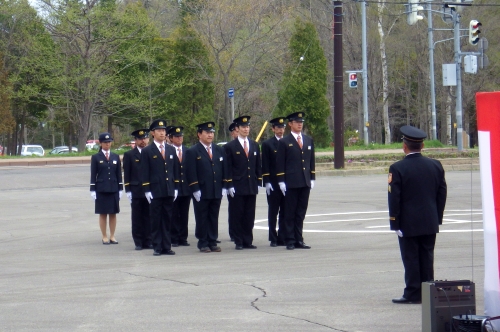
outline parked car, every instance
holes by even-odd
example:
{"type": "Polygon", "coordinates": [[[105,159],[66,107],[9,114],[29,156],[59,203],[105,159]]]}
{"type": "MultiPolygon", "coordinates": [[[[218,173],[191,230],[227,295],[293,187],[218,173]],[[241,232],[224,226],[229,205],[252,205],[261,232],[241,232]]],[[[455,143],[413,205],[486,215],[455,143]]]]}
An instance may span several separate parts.
{"type": "MultiPolygon", "coordinates": [[[[70,153],[69,148],[64,148],[66,149],[61,149],[56,153],[59,154],[65,154],[70,153]]],[[[73,147],[71,152],[73,153],[77,153],[78,151],[78,149],[74,148],[73,147]]]]}
{"type": "MultiPolygon", "coordinates": [[[[69,147],[67,146],[59,146],[57,147],[56,147],[49,152],[49,154],[58,154],[62,152],[60,151],[66,151],[61,153],[68,153],[69,151],[69,147]]],[[[72,147],[72,152],[78,152],[78,149],[76,147],[72,147]]]]}
{"type": "Polygon", "coordinates": [[[44,156],[45,154],[45,152],[42,146],[40,145],[23,145],[22,144],[20,156],[44,156]]]}
{"type": "Polygon", "coordinates": [[[87,143],[86,145],[86,149],[90,151],[93,150],[98,150],[99,148],[99,144],[95,143],[87,143]]]}

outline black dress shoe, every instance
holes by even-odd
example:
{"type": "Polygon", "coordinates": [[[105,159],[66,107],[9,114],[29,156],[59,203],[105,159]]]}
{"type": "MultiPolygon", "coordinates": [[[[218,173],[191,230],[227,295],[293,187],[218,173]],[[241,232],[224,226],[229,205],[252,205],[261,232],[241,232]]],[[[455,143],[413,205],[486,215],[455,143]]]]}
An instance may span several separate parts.
{"type": "Polygon", "coordinates": [[[217,246],[210,246],[210,250],[213,252],[221,252],[221,248],[217,246]]]}
{"type": "Polygon", "coordinates": [[[392,302],[398,304],[421,304],[421,300],[409,300],[404,297],[400,297],[402,298],[398,298],[392,299],[392,302]]]}
{"type": "Polygon", "coordinates": [[[153,245],[151,244],[147,245],[143,245],[142,248],[145,249],[154,249],[153,245]]]}
{"type": "Polygon", "coordinates": [[[190,242],[189,244],[186,240],[185,242],[181,242],[180,241],[179,246],[190,246],[190,242]]]}
{"type": "Polygon", "coordinates": [[[156,256],[160,256],[162,252],[161,250],[156,250],[155,248],[154,253],[153,255],[156,256]]]}
{"type": "Polygon", "coordinates": [[[296,247],[292,244],[288,244],[287,246],[286,244],[286,249],[289,250],[294,250],[295,248],[296,247]]]}
{"type": "Polygon", "coordinates": [[[220,240],[216,240],[216,243],[221,243],[221,241],[220,240]]]}
{"type": "Polygon", "coordinates": [[[113,244],[118,244],[118,241],[112,240],[110,240],[110,243],[113,244]]]}
{"type": "Polygon", "coordinates": [[[201,249],[200,247],[200,252],[205,253],[210,253],[211,251],[212,250],[208,247],[202,247],[201,249]]]}
{"type": "Polygon", "coordinates": [[[162,250],[162,254],[169,255],[175,255],[175,252],[171,250],[164,250],[166,249],[162,250]]]}
{"type": "Polygon", "coordinates": [[[105,245],[109,245],[110,244],[109,239],[107,242],[103,240],[102,239],[102,244],[105,245]]]}
{"type": "Polygon", "coordinates": [[[277,243],[272,241],[270,243],[271,248],[272,247],[277,247],[277,243]]]}
{"type": "Polygon", "coordinates": [[[285,246],[286,244],[282,241],[278,241],[276,242],[277,246],[285,246]]]}
{"type": "Polygon", "coordinates": [[[303,242],[298,242],[294,244],[295,248],[300,249],[310,249],[311,247],[307,245],[303,242]]]}
{"type": "Polygon", "coordinates": [[[243,247],[246,249],[257,249],[257,246],[251,245],[247,245],[243,247]]]}
{"type": "Polygon", "coordinates": [[[235,248],[237,250],[243,250],[243,246],[241,245],[236,245],[235,248]]]}
{"type": "Polygon", "coordinates": [[[135,246],[135,250],[142,250],[143,249],[142,246],[135,246]]]}
{"type": "Polygon", "coordinates": [[[173,247],[177,247],[180,245],[177,243],[172,243],[171,246],[173,247]]]}

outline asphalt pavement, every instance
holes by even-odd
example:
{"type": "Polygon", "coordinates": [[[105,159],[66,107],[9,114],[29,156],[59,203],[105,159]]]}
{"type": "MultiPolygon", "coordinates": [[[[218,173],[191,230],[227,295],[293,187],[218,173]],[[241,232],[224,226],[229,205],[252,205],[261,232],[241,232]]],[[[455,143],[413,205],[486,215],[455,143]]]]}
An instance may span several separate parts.
{"type": "MultiPolygon", "coordinates": [[[[130,207],[125,195],[122,200],[116,235],[119,245],[102,245],[97,218],[89,191],[89,166],[75,164],[54,166],[9,166],[0,168],[0,329],[6,331],[343,331],[356,332],[421,331],[421,305],[399,305],[391,303],[391,298],[400,297],[404,286],[403,273],[396,236],[388,227],[387,196],[387,176],[383,174],[337,177],[319,177],[312,192],[304,228],[305,241],[313,249],[288,251],[283,247],[270,248],[267,236],[267,204],[264,190],[258,194],[254,240],[257,250],[235,250],[227,232],[227,199],[223,200],[219,221],[220,253],[200,253],[196,248],[192,207],[189,225],[189,247],[173,248],[177,255],[155,257],[151,250],[135,251],[130,232],[130,207]]],[[[446,173],[449,193],[444,223],[437,238],[435,257],[435,279],[440,280],[469,279],[476,283],[476,312],[482,315],[484,267],[480,182],[478,171],[455,171],[446,173]]]]}

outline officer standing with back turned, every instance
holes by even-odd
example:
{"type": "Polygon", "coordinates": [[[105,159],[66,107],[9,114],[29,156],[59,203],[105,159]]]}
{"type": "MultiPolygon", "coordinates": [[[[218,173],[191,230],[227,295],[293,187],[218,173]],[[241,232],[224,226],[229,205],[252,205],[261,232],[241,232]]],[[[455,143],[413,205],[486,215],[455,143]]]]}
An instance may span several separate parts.
{"type": "Polygon", "coordinates": [[[390,166],[388,177],[388,199],[390,222],[390,229],[395,231],[398,237],[401,256],[405,270],[405,287],[402,297],[393,299],[393,303],[404,304],[421,303],[421,283],[434,280],[433,264],[436,235],[439,231],[439,227],[442,223],[447,194],[447,187],[443,167],[439,161],[422,156],[421,151],[424,146],[423,140],[427,137],[426,132],[411,126],[403,126],[400,130],[403,135],[403,150],[406,156],[403,160],[397,162],[390,166]]]}

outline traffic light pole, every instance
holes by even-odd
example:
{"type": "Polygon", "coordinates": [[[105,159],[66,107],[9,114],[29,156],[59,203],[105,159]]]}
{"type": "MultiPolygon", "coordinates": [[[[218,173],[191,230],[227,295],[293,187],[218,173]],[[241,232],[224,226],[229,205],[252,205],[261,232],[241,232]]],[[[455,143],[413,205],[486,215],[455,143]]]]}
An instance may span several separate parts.
{"type": "Polygon", "coordinates": [[[433,33],[432,10],[432,0],[428,0],[427,6],[428,16],[427,14],[428,28],[429,57],[430,69],[429,75],[430,79],[431,99],[431,112],[432,128],[431,132],[433,141],[437,139],[436,111],[435,83],[434,64],[434,50],[433,33]]]}
{"type": "Polygon", "coordinates": [[[363,116],[364,120],[363,133],[364,141],[365,145],[369,145],[369,130],[368,101],[368,92],[367,57],[367,38],[366,7],[366,1],[362,1],[361,5],[362,21],[362,73],[363,95],[363,116]]]}
{"type": "Polygon", "coordinates": [[[454,58],[456,66],[456,116],[457,130],[456,134],[457,144],[457,151],[463,151],[463,145],[462,108],[462,90],[461,67],[461,56],[462,56],[460,48],[460,15],[457,11],[453,11],[454,37],[454,58]]]}

